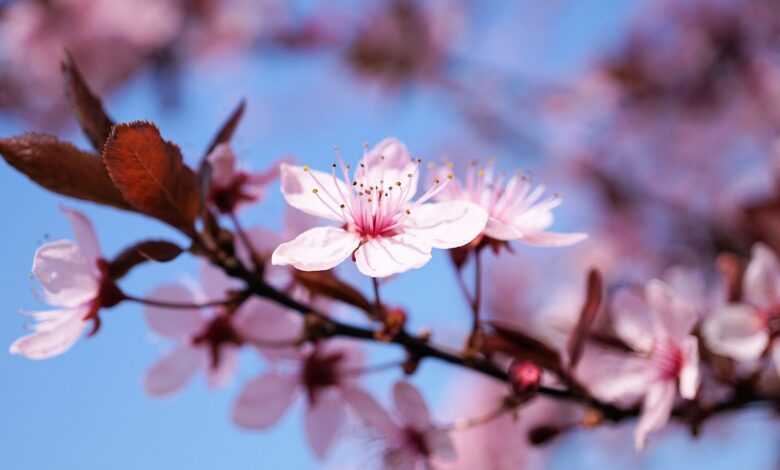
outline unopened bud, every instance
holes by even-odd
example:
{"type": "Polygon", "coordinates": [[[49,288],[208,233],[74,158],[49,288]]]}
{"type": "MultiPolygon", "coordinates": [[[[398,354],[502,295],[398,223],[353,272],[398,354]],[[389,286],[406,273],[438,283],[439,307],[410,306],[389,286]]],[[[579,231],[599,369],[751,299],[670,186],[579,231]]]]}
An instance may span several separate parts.
{"type": "Polygon", "coordinates": [[[529,443],[535,446],[538,446],[546,444],[557,437],[561,432],[562,430],[558,427],[550,425],[544,425],[533,428],[529,433],[528,436],[529,443]]]}
{"type": "Polygon", "coordinates": [[[515,394],[519,396],[526,396],[535,393],[540,384],[542,375],[542,369],[534,363],[528,360],[516,360],[511,363],[508,370],[510,384],[515,394]]]}

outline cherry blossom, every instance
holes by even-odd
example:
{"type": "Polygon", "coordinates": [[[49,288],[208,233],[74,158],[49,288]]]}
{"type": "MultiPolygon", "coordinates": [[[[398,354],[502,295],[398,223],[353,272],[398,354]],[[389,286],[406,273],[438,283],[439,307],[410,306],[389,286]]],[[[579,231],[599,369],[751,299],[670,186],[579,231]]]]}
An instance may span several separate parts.
{"type": "Polygon", "coordinates": [[[778,330],[780,315],[780,264],[774,253],[764,244],[757,244],[753,247],[751,260],[745,272],[743,283],[743,302],[724,305],[707,318],[703,325],[703,334],[709,348],[715,352],[739,361],[749,361],[759,359],[770,346],[770,357],[780,372],[780,348],[774,338],[778,330]]]}
{"type": "Polygon", "coordinates": [[[665,282],[655,279],[647,283],[643,297],[627,289],[619,291],[614,299],[613,312],[616,331],[623,340],[643,356],[636,358],[623,358],[619,371],[609,371],[610,376],[595,383],[593,389],[598,395],[607,400],[626,399],[644,396],[641,414],[635,432],[635,444],[638,449],[644,448],[648,434],[663,427],[670,417],[677,392],[685,399],[692,399],[696,396],[700,383],[699,358],[697,338],[690,334],[699,317],[697,309],[665,282]]]}
{"type": "Polygon", "coordinates": [[[218,145],[206,158],[211,165],[211,185],[209,195],[209,202],[221,212],[226,213],[232,212],[242,206],[256,202],[262,198],[268,185],[277,178],[279,173],[278,164],[274,164],[271,168],[263,172],[248,172],[237,168],[235,154],[228,143],[218,145]]]}
{"type": "Polygon", "coordinates": [[[302,271],[315,271],[331,269],[351,256],[362,273],[375,278],[388,276],[421,267],[431,259],[431,248],[448,249],[466,245],[482,232],[488,215],[476,205],[465,201],[452,201],[440,203],[427,203],[447,186],[449,179],[437,180],[431,188],[414,201],[417,190],[420,162],[411,159],[405,146],[396,139],[389,138],[382,141],[365,154],[354,176],[349,176],[349,167],[342,163],[343,180],[337,177],[335,162],[331,175],[304,167],[281,164],[282,192],[288,204],[306,213],[340,223],[341,227],[327,226],[307,230],[291,241],[282,244],[273,252],[272,263],[276,265],[291,265],[302,271]]]}
{"type": "Polygon", "coordinates": [[[352,343],[336,340],[332,340],[303,349],[290,364],[278,364],[246,384],[234,405],[233,420],[240,427],[253,430],[264,430],[277,423],[300,395],[306,398],[305,429],[308,442],[317,457],[324,457],[346,424],[347,412],[346,391],[356,389],[355,380],[363,363],[363,355],[352,343]]]}
{"type": "MultiPolygon", "coordinates": [[[[210,386],[222,386],[228,382],[236,368],[239,350],[244,345],[254,346],[267,357],[272,358],[292,354],[291,348],[279,346],[294,342],[300,335],[301,323],[294,314],[274,303],[263,299],[254,298],[244,301],[238,309],[231,309],[227,305],[209,309],[185,308],[168,308],[147,304],[145,315],[148,324],[155,333],[176,343],[175,347],[149,369],[145,378],[145,391],[152,396],[165,396],[173,394],[185,386],[199,369],[205,369],[210,386]]],[[[149,294],[150,299],[187,304],[196,304],[225,298],[230,287],[226,277],[214,268],[204,266],[202,289],[182,283],[166,284],[158,287],[149,294]]]]}
{"type": "Polygon", "coordinates": [[[31,359],[47,359],[64,353],[78,340],[91,321],[95,323],[90,335],[95,333],[101,324],[98,315],[100,307],[112,307],[123,300],[123,295],[108,274],[108,264],[101,256],[99,243],[91,223],[85,215],[73,209],[62,208],[70,222],[77,241],[59,240],[44,244],[35,252],[32,270],[42,285],[45,300],[56,309],[31,313],[36,322],[31,334],[18,339],[10,347],[11,354],[19,354],[31,359]]]}
{"type": "Polygon", "coordinates": [[[348,390],[349,401],[356,413],[371,430],[378,433],[384,444],[383,458],[383,468],[397,470],[412,470],[431,467],[431,462],[446,462],[455,460],[455,448],[447,431],[434,425],[427,406],[420,392],[408,382],[400,381],[393,386],[393,398],[396,418],[391,417],[370,395],[361,390],[348,390]]]}
{"type": "Polygon", "coordinates": [[[534,186],[528,177],[519,174],[513,176],[506,181],[504,177],[495,175],[491,162],[484,168],[479,168],[476,163],[469,165],[464,182],[455,179],[444,189],[436,195],[438,201],[467,201],[479,205],[490,215],[483,235],[496,240],[503,241],[517,240],[530,245],[539,246],[566,246],[574,244],[585,239],[588,235],[581,233],[558,233],[546,231],[554,221],[552,210],[562,203],[561,196],[555,195],[542,199],[545,189],[545,185],[534,186]]]}

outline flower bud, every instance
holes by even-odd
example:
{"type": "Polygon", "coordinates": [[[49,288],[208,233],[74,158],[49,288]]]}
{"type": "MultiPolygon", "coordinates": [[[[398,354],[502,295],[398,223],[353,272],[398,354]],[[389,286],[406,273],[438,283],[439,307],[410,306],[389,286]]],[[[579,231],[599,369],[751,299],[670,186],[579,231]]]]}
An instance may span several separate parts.
{"type": "Polygon", "coordinates": [[[542,375],[542,369],[530,360],[514,360],[509,367],[508,372],[510,384],[514,393],[518,396],[528,396],[536,392],[540,384],[542,375]]]}

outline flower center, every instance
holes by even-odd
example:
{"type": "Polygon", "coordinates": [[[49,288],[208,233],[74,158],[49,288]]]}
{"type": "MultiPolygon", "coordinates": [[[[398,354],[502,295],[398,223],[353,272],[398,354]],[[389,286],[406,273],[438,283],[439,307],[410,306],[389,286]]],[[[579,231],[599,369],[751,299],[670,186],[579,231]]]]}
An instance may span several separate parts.
{"type": "Polygon", "coordinates": [[[318,393],[323,389],[340,384],[341,379],[340,366],[346,355],[342,352],[335,352],[322,354],[317,351],[313,351],[304,361],[301,373],[301,380],[306,389],[309,401],[313,405],[316,401],[318,393]]]}
{"type": "Polygon", "coordinates": [[[210,354],[210,367],[215,370],[220,364],[222,346],[231,344],[237,346],[243,345],[243,339],[235,328],[232,323],[231,316],[226,312],[219,312],[205,327],[200,334],[194,337],[192,341],[194,345],[208,347],[210,354]]]}
{"type": "Polygon", "coordinates": [[[304,171],[310,175],[316,185],[311,191],[330,211],[343,221],[346,229],[358,234],[363,241],[384,237],[390,237],[403,233],[403,224],[415,208],[437,195],[452,178],[452,174],[443,182],[437,178],[432,187],[413,203],[410,200],[415,190],[421,159],[410,163],[415,167],[403,176],[398,176],[396,169],[386,169],[382,166],[385,159],[382,155],[376,168],[370,169],[365,161],[361,163],[354,175],[350,175],[350,167],[341,162],[342,180],[337,176],[336,171],[339,165],[332,163],[333,186],[326,186],[315,173],[309,170],[308,166],[304,166],[304,171]],[[395,176],[395,180],[387,179],[385,173],[392,173],[388,178],[395,176]]]}
{"type": "Polygon", "coordinates": [[[774,305],[767,308],[757,310],[757,315],[762,326],[768,331],[771,336],[777,336],[780,332],[780,305],[774,305]]]}
{"type": "Polygon", "coordinates": [[[414,449],[417,454],[427,457],[431,456],[431,450],[426,440],[424,433],[410,427],[406,427],[403,431],[405,440],[410,448],[414,449]]]}
{"type": "Polygon", "coordinates": [[[249,175],[244,172],[238,172],[229,186],[220,187],[212,185],[209,192],[209,199],[220,212],[224,213],[228,213],[233,211],[239,203],[246,202],[250,202],[254,200],[253,196],[245,193],[243,190],[249,179],[249,175]]]}

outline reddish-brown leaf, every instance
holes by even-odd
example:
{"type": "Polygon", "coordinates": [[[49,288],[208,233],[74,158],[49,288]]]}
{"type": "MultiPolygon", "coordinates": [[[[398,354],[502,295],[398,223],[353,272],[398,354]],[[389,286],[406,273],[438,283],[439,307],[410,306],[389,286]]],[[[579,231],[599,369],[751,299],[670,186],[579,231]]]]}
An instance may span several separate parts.
{"type": "Polygon", "coordinates": [[[44,188],[62,195],[129,210],[131,206],[127,203],[108,175],[102,161],[97,155],[85,152],[68,143],[60,141],[54,136],[33,133],[6,139],[0,139],[0,152],[6,162],[44,188]]]}
{"type": "Polygon", "coordinates": [[[228,118],[221,127],[210,143],[204,156],[208,156],[217,146],[230,140],[235,132],[245,111],[246,105],[246,100],[242,99],[236,108],[232,112],[228,118]]]}
{"type": "Polygon", "coordinates": [[[341,280],[331,271],[315,271],[311,272],[295,271],[295,279],[308,290],[315,295],[319,295],[351,305],[367,312],[372,312],[374,308],[373,304],[366,299],[360,292],[350,285],[341,280]]]}
{"type": "Polygon", "coordinates": [[[571,369],[575,368],[583,353],[585,344],[590,332],[591,327],[601,307],[603,299],[603,282],[599,271],[595,269],[591,269],[588,274],[586,287],[585,300],[581,309],[578,321],[568,340],[567,349],[569,356],[569,365],[571,369]]]}
{"type": "Polygon", "coordinates": [[[561,371],[561,360],[558,352],[544,343],[504,323],[492,321],[488,323],[493,331],[483,333],[483,348],[488,352],[501,352],[511,356],[516,359],[523,359],[531,361],[548,370],[561,371]]]}
{"type": "Polygon", "coordinates": [[[67,53],[61,65],[65,86],[65,93],[83,131],[95,149],[100,152],[109,136],[114,123],[105,111],[99,97],[93,93],[81,74],[71,55],[67,53]]]}
{"type": "Polygon", "coordinates": [[[140,242],[125,249],[109,263],[109,274],[112,280],[117,280],[123,277],[138,265],[148,261],[163,262],[172,261],[182,253],[183,249],[177,245],[171,242],[160,240],[149,240],[140,242]]]}
{"type": "Polygon", "coordinates": [[[194,233],[194,223],[200,208],[200,200],[198,180],[194,172],[184,164],[180,150],[177,146],[162,139],[158,130],[153,124],[145,122],[133,122],[115,126],[103,150],[103,159],[111,178],[126,200],[139,211],[163,221],[189,234],[194,233]]]}

